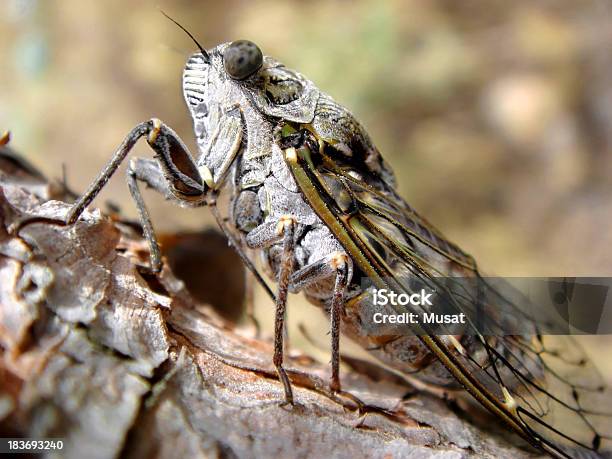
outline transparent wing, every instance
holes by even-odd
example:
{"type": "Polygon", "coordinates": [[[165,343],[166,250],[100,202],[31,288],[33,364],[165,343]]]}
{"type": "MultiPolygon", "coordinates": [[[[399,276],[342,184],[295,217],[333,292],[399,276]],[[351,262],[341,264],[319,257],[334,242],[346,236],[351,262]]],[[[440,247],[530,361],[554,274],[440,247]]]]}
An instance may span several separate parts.
{"type": "Polygon", "coordinates": [[[480,277],[474,260],[455,245],[446,240],[435,228],[413,210],[382,177],[385,173],[363,160],[363,155],[352,155],[316,137],[311,143],[307,141],[287,150],[287,162],[302,192],[313,208],[351,255],[360,271],[381,288],[390,287],[398,291],[410,291],[405,279],[417,277],[425,284],[447,290],[456,311],[474,312],[474,308],[485,308],[485,315],[490,319],[487,336],[481,335],[472,323],[461,341],[444,339],[439,336],[421,336],[422,340],[476,399],[492,412],[500,416],[521,435],[533,444],[559,457],[598,457],[596,452],[610,448],[612,436],[612,394],[593,365],[576,343],[569,336],[543,336],[530,316],[529,306],[514,302],[511,289],[485,284],[476,297],[473,290],[447,285],[450,277],[480,277]],[[506,335],[506,320],[520,321],[528,332],[518,335],[506,335]]]}

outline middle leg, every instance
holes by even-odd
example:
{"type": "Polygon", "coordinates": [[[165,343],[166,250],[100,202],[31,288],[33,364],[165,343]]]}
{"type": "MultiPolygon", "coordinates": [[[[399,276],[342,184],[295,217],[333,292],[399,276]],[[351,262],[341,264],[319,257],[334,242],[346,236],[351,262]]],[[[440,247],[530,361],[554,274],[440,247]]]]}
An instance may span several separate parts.
{"type": "Polygon", "coordinates": [[[285,323],[287,298],[289,287],[289,280],[293,270],[294,246],[294,235],[296,223],[295,218],[287,216],[280,219],[277,226],[277,234],[282,237],[282,253],[278,278],[278,289],[276,297],[275,325],[274,336],[274,350],[273,363],[277,371],[280,380],[284,386],[285,396],[285,402],[288,404],[293,404],[293,396],[290,381],[283,367],[284,348],[283,344],[285,323]]]}

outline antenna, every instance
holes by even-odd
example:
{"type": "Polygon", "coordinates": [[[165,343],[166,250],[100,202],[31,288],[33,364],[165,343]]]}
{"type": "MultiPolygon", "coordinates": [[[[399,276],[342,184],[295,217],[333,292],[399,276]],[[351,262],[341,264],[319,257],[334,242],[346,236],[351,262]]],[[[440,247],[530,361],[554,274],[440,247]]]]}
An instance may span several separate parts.
{"type": "Polygon", "coordinates": [[[175,20],[168,15],[162,10],[159,11],[164,15],[164,16],[175,24],[189,36],[199,49],[204,58],[207,63],[210,63],[210,57],[206,50],[202,47],[194,37],[188,30],[175,20]]]}

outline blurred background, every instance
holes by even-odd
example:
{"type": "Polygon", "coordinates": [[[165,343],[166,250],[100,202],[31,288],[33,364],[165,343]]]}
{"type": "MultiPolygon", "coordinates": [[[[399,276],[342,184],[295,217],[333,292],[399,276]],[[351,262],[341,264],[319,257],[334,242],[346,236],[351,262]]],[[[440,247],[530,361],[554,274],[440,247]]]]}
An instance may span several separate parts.
{"type": "MultiPolygon", "coordinates": [[[[187,27],[205,47],[241,38],[253,40],[268,54],[305,74],[323,90],[351,109],[367,128],[377,146],[395,169],[402,196],[449,237],[474,256],[485,273],[509,276],[612,276],[612,3],[603,0],[509,1],[438,0],[346,1],[159,1],[1,0],[0,17],[0,130],[11,129],[14,145],[49,176],[60,178],[65,164],[68,184],[75,192],[83,191],[134,125],[155,115],[175,129],[195,153],[191,123],[181,95],[181,74],[185,59],[195,48],[186,35],[159,13],[159,7],[187,27]]],[[[152,194],[146,195],[156,228],[162,232],[197,229],[213,223],[208,211],[181,210],[152,194]]],[[[107,200],[118,204],[127,216],[136,216],[122,174],[117,174],[96,202],[101,208],[107,200]]],[[[150,155],[148,148],[140,144],[136,155],[150,155]]]]}
{"type": "MultiPolygon", "coordinates": [[[[0,29],[0,128],[12,130],[14,145],[50,176],[60,177],[65,163],[68,185],[82,192],[135,123],[157,116],[174,128],[195,152],[191,123],[182,98],[181,75],[185,59],[194,47],[187,36],[160,14],[159,7],[185,25],[206,46],[240,38],[252,39],[265,51],[311,78],[319,87],[350,108],[367,128],[378,147],[395,169],[402,195],[451,239],[475,256],[485,271],[501,275],[612,275],[612,5],[605,1],[428,1],[287,1],[107,1],[103,2],[3,0],[0,29]]],[[[165,231],[212,223],[207,212],[180,210],[152,196],[148,199],[157,228],[165,231]]],[[[98,201],[112,200],[129,215],[136,216],[122,175],[113,179],[98,201]]],[[[137,154],[150,155],[145,145],[137,154]]]]}

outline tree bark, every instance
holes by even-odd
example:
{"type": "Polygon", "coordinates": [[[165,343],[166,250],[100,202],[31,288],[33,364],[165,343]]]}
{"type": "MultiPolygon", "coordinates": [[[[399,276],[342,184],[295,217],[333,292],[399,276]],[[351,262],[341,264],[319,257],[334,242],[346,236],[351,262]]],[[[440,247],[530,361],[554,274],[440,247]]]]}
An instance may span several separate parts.
{"type": "Polygon", "coordinates": [[[271,363],[272,347],[269,339],[258,339],[241,332],[205,305],[199,304],[166,266],[158,277],[145,273],[148,254],[145,243],[130,225],[103,215],[99,210],[86,211],[76,224],[66,227],[44,220],[26,225],[16,234],[9,234],[8,227],[23,217],[61,218],[67,213],[69,193],[61,184],[50,183],[3,146],[0,155],[0,436],[21,436],[65,439],[64,450],[57,456],[100,458],[120,457],[301,457],[380,458],[403,457],[434,458],[483,457],[512,458],[533,456],[499,436],[476,427],[441,399],[420,392],[404,397],[411,388],[383,372],[352,371],[341,374],[345,395],[333,396],[327,389],[329,370],[326,362],[320,363],[305,355],[290,358],[285,362],[294,388],[295,406],[282,406],[283,392],[271,363]]]}

